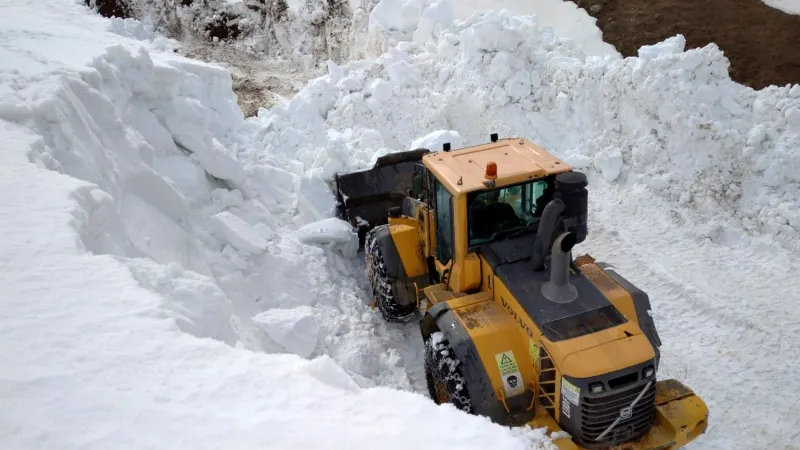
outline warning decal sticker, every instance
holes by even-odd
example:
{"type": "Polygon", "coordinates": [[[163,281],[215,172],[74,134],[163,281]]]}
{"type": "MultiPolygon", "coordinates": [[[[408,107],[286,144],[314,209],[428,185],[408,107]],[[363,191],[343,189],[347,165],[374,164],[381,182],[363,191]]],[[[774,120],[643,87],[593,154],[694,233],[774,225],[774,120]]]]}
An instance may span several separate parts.
{"type": "Polygon", "coordinates": [[[504,389],[504,393],[506,397],[518,395],[524,392],[524,383],[516,361],[512,351],[508,351],[500,353],[494,355],[503,381],[504,389]]]}
{"type": "Polygon", "coordinates": [[[561,407],[561,411],[567,418],[571,418],[571,410],[570,403],[579,406],[580,388],[572,384],[564,378],[561,379],[561,392],[562,396],[561,407]]]}
{"type": "Polygon", "coordinates": [[[529,353],[531,357],[534,362],[534,368],[539,368],[540,364],[540,353],[538,345],[531,339],[529,339],[529,353]]]}
{"type": "Polygon", "coordinates": [[[563,398],[573,404],[577,406],[579,405],[580,389],[572,384],[564,378],[562,378],[561,393],[563,398]]]}

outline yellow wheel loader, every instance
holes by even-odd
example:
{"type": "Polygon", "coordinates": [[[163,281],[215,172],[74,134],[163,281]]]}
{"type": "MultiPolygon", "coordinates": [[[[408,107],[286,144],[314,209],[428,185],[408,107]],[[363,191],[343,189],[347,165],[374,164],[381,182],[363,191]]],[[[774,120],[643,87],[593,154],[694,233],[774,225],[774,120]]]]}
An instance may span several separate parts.
{"type": "Polygon", "coordinates": [[[445,143],[441,151],[416,150],[384,156],[369,170],[336,175],[337,215],[359,229],[376,307],[388,322],[418,321],[425,346],[425,370],[430,397],[438,404],[449,403],[468,413],[485,416],[496,423],[509,426],[547,427],[559,449],[677,449],[706,432],[708,409],[704,401],[677,380],[657,380],[661,343],[650,313],[649,296],[607,265],[587,255],[572,258],[573,247],[587,239],[587,177],[538,146],[522,138],[498,139],[494,133],[487,144],[453,150],[445,143]]]}

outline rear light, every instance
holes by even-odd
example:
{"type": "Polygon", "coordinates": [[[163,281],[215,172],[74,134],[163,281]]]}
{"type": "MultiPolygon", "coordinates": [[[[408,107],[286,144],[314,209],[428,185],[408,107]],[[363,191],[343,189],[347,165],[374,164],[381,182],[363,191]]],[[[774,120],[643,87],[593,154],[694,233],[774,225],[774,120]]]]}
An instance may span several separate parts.
{"type": "Polygon", "coordinates": [[[600,382],[594,382],[596,383],[591,383],[589,387],[590,391],[590,392],[595,393],[595,394],[604,392],[604,387],[602,383],[600,382]]]}
{"type": "Polygon", "coordinates": [[[652,366],[647,366],[643,371],[643,375],[645,379],[648,379],[653,377],[655,373],[654,367],[652,366]]]}

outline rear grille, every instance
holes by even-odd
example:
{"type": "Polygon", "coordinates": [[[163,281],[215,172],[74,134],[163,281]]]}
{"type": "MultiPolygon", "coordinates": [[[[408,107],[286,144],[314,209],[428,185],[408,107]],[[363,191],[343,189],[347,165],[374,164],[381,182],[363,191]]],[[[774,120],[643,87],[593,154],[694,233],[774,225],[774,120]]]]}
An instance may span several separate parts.
{"type": "Polygon", "coordinates": [[[648,431],[653,420],[656,388],[653,382],[632,410],[629,418],[625,418],[619,421],[616,426],[599,441],[596,439],[601,435],[619,418],[623,409],[628,407],[644,389],[644,385],[640,384],[636,386],[599,396],[583,397],[581,403],[581,440],[588,444],[618,444],[639,437],[648,431]]]}

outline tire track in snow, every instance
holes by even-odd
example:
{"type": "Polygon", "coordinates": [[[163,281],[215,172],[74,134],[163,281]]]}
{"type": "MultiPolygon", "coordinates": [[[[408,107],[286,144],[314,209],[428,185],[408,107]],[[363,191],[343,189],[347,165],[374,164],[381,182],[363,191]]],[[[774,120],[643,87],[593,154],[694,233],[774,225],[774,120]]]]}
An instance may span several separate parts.
{"type": "Polygon", "coordinates": [[[795,414],[800,383],[796,376],[792,345],[800,334],[800,315],[794,306],[793,293],[800,290],[800,283],[792,276],[791,261],[796,255],[780,248],[763,236],[761,244],[726,244],[703,241],[697,238],[691,222],[676,227],[670,223],[670,207],[641,189],[621,190],[593,177],[590,195],[592,229],[585,249],[599,259],[617,266],[622,274],[650,295],[654,318],[663,342],[660,378],[674,377],[683,381],[708,403],[710,410],[709,432],[690,447],[707,449],[762,448],[789,448],[800,421],[795,414]]]}

